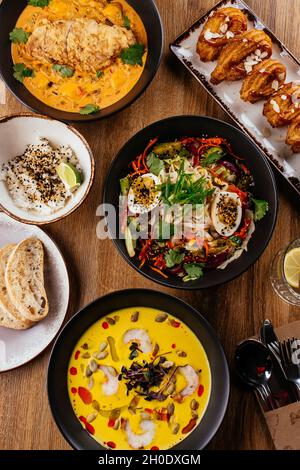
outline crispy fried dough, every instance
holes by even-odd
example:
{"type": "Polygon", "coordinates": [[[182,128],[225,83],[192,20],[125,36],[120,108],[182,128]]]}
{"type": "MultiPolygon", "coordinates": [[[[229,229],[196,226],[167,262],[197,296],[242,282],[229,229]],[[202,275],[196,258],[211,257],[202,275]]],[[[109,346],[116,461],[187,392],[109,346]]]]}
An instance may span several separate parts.
{"type": "Polygon", "coordinates": [[[286,67],[277,60],[267,59],[254,66],[251,72],[244,79],[240,94],[242,100],[254,103],[264,98],[268,98],[284,83],[286,76],[286,67]]]}
{"type": "Polygon", "coordinates": [[[247,18],[241,10],[237,8],[228,7],[217,10],[211,17],[209,17],[202,30],[197,43],[197,52],[199,55],[201,60],[205,62],[215,60],[219,55],[223,47],[236,36],[247,30],[247,18]]]}
{"type": "Polygon", "coordinates": [[[290,124],[294,119],[297,119],[300,114],[300,84],[291,82],[282,86],[281,86],[279,90],[271,96],[267,102],[265,103],[263,113],[269,122],[273,127],[278,127],[290,124]]]}
{"type": "Polygon", "coordinates": [[[292,149],[294,153],[296,153],[300,152],[300,118],[298,118],[290,124],[287,135],[286,142],[287,144],[292,146],[292,149]]]}
{"type": "Polygon", "coordinates": [[[218,84],[225,80],[235,81],[244,77],[247,73],[245,66],[245,62],[252,53],[262,54],[261,58],[257,57],[257,63],[262,60],[269,57],[272,53],[272,42],[269,36],[262,30],[252,29],[235,38],[223,48],[218,60],[217,65],[211,75],[211,82],[214,84],[218,84]]]}

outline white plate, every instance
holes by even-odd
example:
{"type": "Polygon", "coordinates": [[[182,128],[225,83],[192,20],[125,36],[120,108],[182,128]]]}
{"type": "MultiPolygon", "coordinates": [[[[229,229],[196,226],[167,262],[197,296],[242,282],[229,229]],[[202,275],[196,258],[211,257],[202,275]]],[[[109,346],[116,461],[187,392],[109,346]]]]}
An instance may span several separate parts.
{"type": "Polygon", "coordinates": [[[51,342],[58,332],[63,322],[67,311],[69,299],[69,281],[67,269],[62,255],[56,245],[49,236],[38,227],[24,224],[14,220],[3,213],[0,213],[0,247],[10,243],[18,243],[24,239],[33,236],[39,239],[43,243],[45,251],[45,284],[49,302],[49,313],[47,317],[36,325],[27,330],[13,330],[6,328],[0,327],[0,373],[21,366],[34,358],[44,350],[51,342]]]}

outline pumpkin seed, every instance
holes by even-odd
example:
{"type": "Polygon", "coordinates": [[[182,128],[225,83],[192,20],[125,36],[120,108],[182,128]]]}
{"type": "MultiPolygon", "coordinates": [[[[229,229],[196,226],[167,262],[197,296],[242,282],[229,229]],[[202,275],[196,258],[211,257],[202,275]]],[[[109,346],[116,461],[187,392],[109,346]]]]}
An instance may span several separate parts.
{"type": "Polygon", "coordinates": [[[111,366],[107,366],[107,370],[110,375],[114,377],[116,377],[118,374],[115,368],[111,366]]]}
{"type": "Polygon", "coordinates": [[[115,324],[115,320],[114,319],[110,317],[106,317],[106,321],[111,325],[114,325],[115,324]]]}
{"type": "Polygon", "coordinates": [[[175,390],[175,384],[171,382],[166,389],[165,392],[166,395],[171,395],[175,390]]]}
{"type": "Polygon", "coordinates": [[[179,350],[175,352],[177,353],[176,354],[180,357],[186,357],[187,355],[185,351],[179,350]]]}
{"type": "Polygon", "coordinates": [[[116,419],[113,427],[114,430],[118,430],[120,425],[120,420],[118,419],[116,419]]]}
{"type": "Polygon", "coordinates": [[[115,408],[117,409],[114,409],[110,412],[109,417],[110,420],[117,420],[120,416],[121,411],[120,408],[115,408]]]}
{"type": "Polygon", "coordinates": [[[171,428],[171,430],[173,434],[177,434],[179,430],[180,426],[179,423],[174,423],[171,428]]]}
{"type": "Polygon", "coordinates": [[[140,399],[139,398],[138,396],[134,396],[131,401],[128,407],[128,411],[132,414],[136,414],[136,410],[140,399]]]}
{"type": "Polygon", "coordinates": [[[169,405],[167,407],[167,411],[169,416],[172,416],[174,414],[175,408],[174,403],[169,403],[169,405]]]}
{"type": "Polygon", "coordinates": [[[196,410],[192,410],[191,414],[193,419],[197,419],[196,420],[198,419],[198,414],[196,410]]]}
{"type": "Polygon", "coordinates": [[[81,357],[85,359],[87,359],[91,357],[90,353],[89,352],[85,352],[84,355],[83,353],[81,357]]]}
{"type": "Polygon", "coordinates": [[[89,423],[93,422],[96,418],[97,417],[97,413],[95,412],[94,412],[90,414],[86,417],[86,421],[89,423]]]}
{"type": "Polygon", "coordinates": [[[93,373],[97,371],[98,367],[98,366],[97,362],[93,359],[92,359],[89,364],[89,367],[92,372],[93,373]]]}
{"type": "Polygon", "coordinates": [[[93,400],[92,402],[92,406],[95,410],[99,412],[100,410],[100,406],[98,401],[97,400],[93,400]]]}
{"type": "Polygon", "coordinates": [[[139,312],[138,311],[134,312],[131,316],[131,322],[137,322],[139,317],[139,312]]]}
{"type": "Polygon", "coordinates": [[[81,348],[85,350],[88,350],[89,348],[88,343],[85,343],[81,345],[81,348]]]}
{"type": "Polygon", "coordinates": [[[89,366],[89,364],[86,368],[86,369],[85,373],[86,377],[90,377],[92,374],[92,372],[89,366]]]}
{"type": "Polygon", "coordinates": [[[94,385],[94,378],[91,376],[88,383],[88,389],[91,390],[92,390],[92,389],[94,385]]]}
{"type": "Polygon", "coordinates": [[[104,342],[102,342],[99,347],[99,352],[102,352],[107,348],[108,344],[106,341],[104,342]]]}
{"type": "Polygon", "coordinates": [[[193,399],[190,404],[191,411],[192,410],[197,410],[199,406],[199,403],[194,399],[193,399]]]}
{"type": "Polygon", "coordinates": [[[119,321],[120,318],[119,315],[114,315],[114,317],[113,317],[115,321],[115,322],[119,321]]]}
{"type": "Polygon", "coordinates": [[[152,352],[153,356],[156,356],[158,354],[159,350],[159,346],[156,342],[154,346],[153,353],[152,352]]]}
{"type": "Polygon", "coordinates": [[[160,313],[162,314],[158,314],[155,319],[156,322],[160,322],[161,323],[165,321],[167,319],[168,315],[165,313],[160,313]]]}
{"type": "Polygon", "coordinates": [[[163,363],[163,367],[167,369],[171,368],[172,366],[173,368],[174,362],[170,361],[166,361],[163,363]]]}
{"type": "Polygon", "coordinates": [[[97,353],[96,358],[99,360],[105,359],[108,356],[108,352],[106,351],[102,351],[104,352],[97,353]]]}

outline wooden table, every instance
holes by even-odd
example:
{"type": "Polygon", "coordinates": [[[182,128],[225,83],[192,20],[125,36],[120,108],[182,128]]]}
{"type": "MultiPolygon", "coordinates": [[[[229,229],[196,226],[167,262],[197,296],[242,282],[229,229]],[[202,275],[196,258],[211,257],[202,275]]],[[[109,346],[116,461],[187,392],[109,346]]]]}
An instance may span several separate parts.
{"type": "MultiPolygon", "coordinates": [[[[115,116],[103,121],[75,126],[90,143],[96,159],[96,174],[94,186],[88,198],[78,211],[62,221],[44,228],[56,240],[65,255],[71,279],[71,299],[68,318],[88,302],[111,291],[133,287],[144,287],[163,290],[186,300],[203,314],[217,331],[221,339],[230,363],[237,343],[257,332],[264,318],[268,317],[276,326],[299,319],[299,309],[293,308],[282,302],[273,292],[268,275],[270,263],[275,253],[300,233],[299,201],[284,181],[279,181],[280,205],[278,221],[272,240],[262,257],[248,272],[229,284],[216,289],[196,292],[183,292],[163,288],[146,279],[130,268],[117,252],[110,240],[102,241],[96,238],[96,210],[102,199],[103,186],[108,169],[119,148],[136,132],[152,122],[172,115],[189,114],[202,114],[228,120],[226,116],[201,87],[168,52],[168,44],[201,14],[214,4],[215,0],[157,0],[165,30],[165,48],[162,63],[154,81],[143,96],[128,109],[115,116]]],[[[46,389],[46,376],[50,347],[44,353],[30,363],[16,370],[0,375],[0,449],[68,449],[69,447],[54,424],[48,404],[46,389]]],[[[230,401],[227,413],[220,430],[209,445],[209,449],[272,449],[272,444],[264,420],[252,395],[241,390],[232,370],[232,384],[230,401]]],[[[248,0],[249,4],[296,56],[300,56],[300,46],[297,34],[300,22],[299,0],[248,0]]],[[[0,105],[0,115],[26,111],[7,91],[5,105],[0,105]]]]}

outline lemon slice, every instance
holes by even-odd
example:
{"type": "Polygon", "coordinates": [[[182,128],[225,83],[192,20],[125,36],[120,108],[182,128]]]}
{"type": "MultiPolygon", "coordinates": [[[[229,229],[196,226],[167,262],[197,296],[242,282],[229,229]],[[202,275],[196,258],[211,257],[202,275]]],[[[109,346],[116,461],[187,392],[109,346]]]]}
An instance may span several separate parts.
{"type": "Polygon", "coordinates": [[[64,184],[66,188],[72,192],[79,188],[82,182],[80,173],[79,172],[72,164],[64,162],[62,162],[57,168],[56,170],[59,177],[64,184]]]}
{"type": "Polygon", "coordinates": [[[290,286],[294,288],[299,288],[300,286],[300,246],[289,251],[286,255],[284,261],[284,273],[287,281],[290,286]]]}

